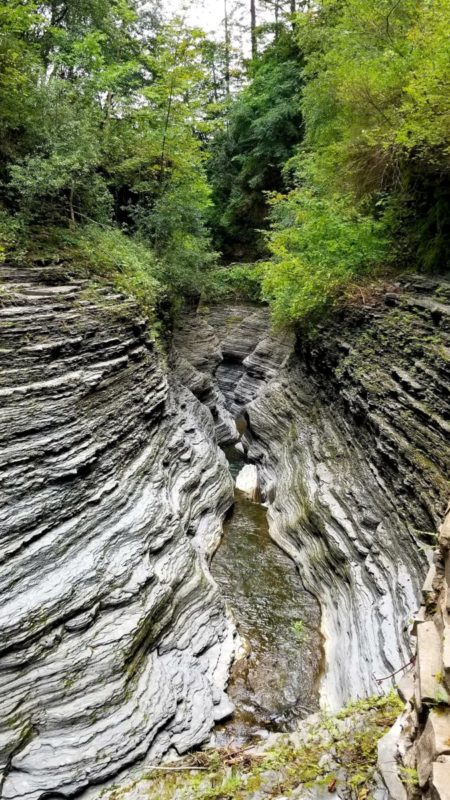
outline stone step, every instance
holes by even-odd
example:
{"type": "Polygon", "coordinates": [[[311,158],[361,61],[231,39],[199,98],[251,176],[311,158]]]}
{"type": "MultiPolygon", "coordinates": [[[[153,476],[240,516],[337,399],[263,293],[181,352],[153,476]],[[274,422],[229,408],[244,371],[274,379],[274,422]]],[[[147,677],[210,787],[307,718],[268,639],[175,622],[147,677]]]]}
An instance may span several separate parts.
{"type": "Polygon", "coordinates": [[[417,625],[417,648],[418,696],[416,700],[419,709],[425,704],[429,703],[431,704],[435,703],[439,696],[440,683],[439,678],[442,668],[441,641],[439,633],[433,621],[426,621],[417,625]]]}

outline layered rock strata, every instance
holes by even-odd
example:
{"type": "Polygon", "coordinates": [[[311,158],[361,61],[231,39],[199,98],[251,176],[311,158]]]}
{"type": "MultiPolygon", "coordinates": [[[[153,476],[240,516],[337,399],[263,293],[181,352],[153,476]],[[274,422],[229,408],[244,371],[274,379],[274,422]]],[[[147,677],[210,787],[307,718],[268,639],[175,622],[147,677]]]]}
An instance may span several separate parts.
{"type": "Polygon", "coordinates": [[[319,330],[313,342],[299,342],[298,351],[246,408],[248,456],[258,467],[269,510],[271,534],[297,561],[305,585],[321,602],[327,667],[322,684],[323,702],[335,709],[350,699],[379,691],[378,679],[386,677],[411,658],[409,622],[418,601],[434,527],[448,492],[450,454],[448,381],[450,374],[450,285],[417,279],[372,298],[364,308],[356,309],[319,330]]]}
{"type": "Polygon", "coordinates": [[[206,739],[214,722],[231,711],[224,690],[233,647],[233,629],[205,565],[205,555],[217,544],[223,517],[232,500],[232,484],[223,455],[216,448],[212,416],[186,388],[169,382],[135,304],[109,288],[96,289],[53,268],[13,270],[2,266],[0,308],[0,484],[1,488],[0,621],[0,793],[3,798],[37,798],[45,795],[69,796],[113,778],[131,764],[153,762],[167,752],[182,753],[206,739]]]}
{"type": "Polygon", "coordinates": [[[203,404],[209,408],[215,422],[216,434],[219,443],[226,444],[236,442],[239,437],[233,417],[227,407],[216,377],[217,370],[223,359],[220,343],[215,331],[201,314],[188,313],[182,316],[173,336],[172,365],[181,383],[188,388],[199,400],[203,404]]]}
{"type": "Polygon", "coordinates": [[[294,344],[294,337],[292,333],[279,333],[275,335],[271,329],[268,309],[254,306],[239,305],[228,307],[212,307],[202,312],[219,339],[222,359],[216,374],[219,386],[226,400],[227,407],[235,418],[244,411],[246,405],[255,398],[278,373],[292,352],[294,344]]]}

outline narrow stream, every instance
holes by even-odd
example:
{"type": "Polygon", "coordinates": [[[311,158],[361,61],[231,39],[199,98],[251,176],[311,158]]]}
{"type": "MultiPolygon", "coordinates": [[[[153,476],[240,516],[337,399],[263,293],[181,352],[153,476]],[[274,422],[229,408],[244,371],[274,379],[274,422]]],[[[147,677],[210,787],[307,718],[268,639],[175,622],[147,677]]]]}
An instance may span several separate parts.
{"type": "MultiPolygon", "coordinates": [[[[296,567],[289,557],[270,539],[266,508],[248,499],[236,489],[234,510],[225,525],[224,537],[212,563],[212,573],[233,612],[238,629],[246,644],[247,656],[234,663],[228,692],[236,708],[233,718],[216,728],[216,740],[219,745],[234,743],[240,746],[264,730],[281,731],[296,728],[296,722],[318,708],[318,688],[322,656],[319,607],[315,599],[304,590],[296,567]]],[[[232,475],[236,476],[245,463],[244,457],[235,447],[225,449],[232,475]]]]}

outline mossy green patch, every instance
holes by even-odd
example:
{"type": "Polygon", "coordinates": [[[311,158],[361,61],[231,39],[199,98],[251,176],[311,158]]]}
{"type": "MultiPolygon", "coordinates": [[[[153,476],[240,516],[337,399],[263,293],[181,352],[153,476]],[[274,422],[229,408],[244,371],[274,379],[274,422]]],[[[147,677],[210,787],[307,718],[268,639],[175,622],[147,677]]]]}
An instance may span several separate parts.
{"type": "MultiPolygon", "coordinates": [[[[375,783],[378,741],[390,729],[403,706],[395,692],[386,696],[370,698],[351,704],[333,717],[322,715],[314,724],[306,722],[300,734],[281,735],[275,745],[265,750],[242,749],[209,750],[193,754],[173,763],[149,769],[140,780],[122,789],[117,788],[108,795],[108,800],[130,800],[135,797],[159,800],[249,800],[256,791],[263,790],[266,797],[289,796],[299,788],[320,785],[328,786],[332,792],[337,787],[345,789],[350,796],[364,800],[370,799],[375,783]]],[[[411,776],[405,776],[405,782],[412,780],[411,776]]]]}

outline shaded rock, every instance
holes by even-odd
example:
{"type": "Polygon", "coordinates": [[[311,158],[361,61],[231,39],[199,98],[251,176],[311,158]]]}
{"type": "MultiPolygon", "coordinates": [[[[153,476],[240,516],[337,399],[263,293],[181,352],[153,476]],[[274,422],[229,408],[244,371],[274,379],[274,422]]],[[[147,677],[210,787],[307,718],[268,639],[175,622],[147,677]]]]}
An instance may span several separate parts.
{"type": "Polygon", "coordinates": [[[174,332],[173,341],[173,358],[175,371],[180,382],[185,386],[210,410],[215,422],[217,439],[219,443],[225,444],[235,442],[239,437],[233,417],[226,407],[224,399],[215,376],[217,368],[222,360],[222,356],[219,341],[213,329],[200,314],[191,313],[182,316],[174,332]]]}

